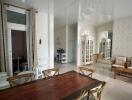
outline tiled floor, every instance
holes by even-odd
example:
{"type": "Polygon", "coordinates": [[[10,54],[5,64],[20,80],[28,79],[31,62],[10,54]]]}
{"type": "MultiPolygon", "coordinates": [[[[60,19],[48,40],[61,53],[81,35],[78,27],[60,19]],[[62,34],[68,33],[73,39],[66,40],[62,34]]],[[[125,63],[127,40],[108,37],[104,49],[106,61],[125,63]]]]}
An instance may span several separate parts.
{"type": "MultiPolygon", "coordinates": [[[[117,77],[117,79],[113,79],[113,74],[110,69],[111,66],[107,64],[106,64],[96,63],[98,64],[90,65],[96,68],[96,72],[93,74],[93,78],[95,78],[102,81],[106,81],[107,83],[107,84],[102,94],[102,99],[100,100],[132,100],[132,79],[120,76],[117,77]]],[[[75,64],[56,64],[55,66],[59,67],[60,69],[60,73],[62,73],[72,70],[76,70],[77,72],[77,66],[76,68],[75,64]]]]}

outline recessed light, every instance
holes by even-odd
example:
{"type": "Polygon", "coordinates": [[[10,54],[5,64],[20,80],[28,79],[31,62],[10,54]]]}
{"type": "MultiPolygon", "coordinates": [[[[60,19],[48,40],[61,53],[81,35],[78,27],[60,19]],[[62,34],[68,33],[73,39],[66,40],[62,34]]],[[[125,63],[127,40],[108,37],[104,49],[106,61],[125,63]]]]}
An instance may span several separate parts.
{"type": "Polygon", "coordinates": [[[113,17],[111,15],[107,15],[107,18],[110,19],[113,17]]]}
{"type": "Polygon", "coordinates": [[[22,0],[20,1],[25,2],[27,0],[22,0]]]}

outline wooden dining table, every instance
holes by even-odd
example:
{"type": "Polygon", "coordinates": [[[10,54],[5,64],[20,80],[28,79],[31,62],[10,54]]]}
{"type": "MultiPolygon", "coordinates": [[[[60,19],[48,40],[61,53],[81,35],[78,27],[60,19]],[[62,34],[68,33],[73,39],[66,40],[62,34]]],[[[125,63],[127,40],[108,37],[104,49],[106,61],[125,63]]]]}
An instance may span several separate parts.
{"type": "Polygon", "coordinates": [[[43,79],[35,81],[25,84],[14,87],[4,90],[0,91],[0,100],[72,100],[78,96],[84,90],[88,90],[88,91],[93,88],[99,85],[100,85],[101,81],[94,79],[84,75],[80,74],[77,72],[73,71],[69,71],[69,72],[48,78],[43,79]]]}

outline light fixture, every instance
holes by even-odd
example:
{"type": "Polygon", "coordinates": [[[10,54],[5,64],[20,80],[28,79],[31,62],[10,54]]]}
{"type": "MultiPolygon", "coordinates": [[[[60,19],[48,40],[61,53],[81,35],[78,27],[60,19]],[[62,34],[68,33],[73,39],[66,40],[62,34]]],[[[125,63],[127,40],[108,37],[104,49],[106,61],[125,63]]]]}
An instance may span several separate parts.
{"type": "Polygon", "coordinates": [[[107,17],[110,21],[112,18],[113,17],[109,14],[108,13],[107,17]]]}
{"type": "Polygon", "coordinates": [[[26,0],[11,0],[13,1],[22,2],[26,2],[26,0]]]}
{"type": "Polygon", "coordinates": [[[27,0],[22,0],[20,1],[25,2],[27,0]]]}

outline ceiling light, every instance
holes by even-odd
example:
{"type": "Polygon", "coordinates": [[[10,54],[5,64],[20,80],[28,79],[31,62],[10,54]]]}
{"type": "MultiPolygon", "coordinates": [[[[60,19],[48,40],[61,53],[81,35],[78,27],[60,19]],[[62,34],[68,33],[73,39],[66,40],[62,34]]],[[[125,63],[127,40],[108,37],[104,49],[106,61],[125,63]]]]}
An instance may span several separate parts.
{"type": "Polygon", "coordinates": [[[113,17],[111,15],[107,15],[107,18],[110,19],[113,17]]]}
{"type": "Polygon", "coordinates": [[[22,0],[20,1],[25,2],[27,0],[22,0]]]}
{"type": "Polygon", "coordinates": [[[13,1],[21,2],[25,2],[27,0],[15,0],[13,1]]]}

